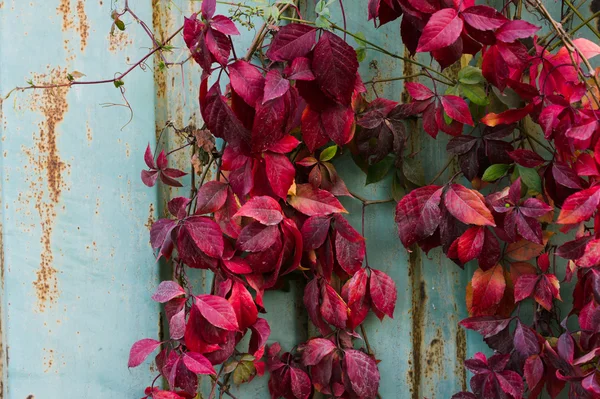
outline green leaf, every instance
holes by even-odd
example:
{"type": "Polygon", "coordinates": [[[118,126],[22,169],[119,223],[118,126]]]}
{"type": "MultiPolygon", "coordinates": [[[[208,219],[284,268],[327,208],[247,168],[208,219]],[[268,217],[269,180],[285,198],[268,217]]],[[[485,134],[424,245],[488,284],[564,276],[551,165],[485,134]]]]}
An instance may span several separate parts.
{"type": "Polygon", "coordinates": [[[450,125],[452,122],[452,118],[446,114],[445,110],[443,113],[445,123],[447,124],[445,125],[450,125]]]}
{"type": "Polygon", "coordinates": [[[385,178],[388,173],[392,167],[394,163],[394,158],[389,156],[374,165],[370,165],[367,172],[366,182],[365,185],[367,185],[378,182],[385,178]]]}
{"type": "Polygon", "coordinates": [[[485,106],[489,104],[489,100],[488,99],[485,91],[482,84],[478,84],[476,85],[466,84],[461,85],[463,92],[468,99],[478,105],[485,106]]]}
{"type": "Polygon", "coordinates": [[[322,16],[324,15],[319,15],[319,16],[315,21],[315,26],[322,29],[329,29],[331,26],[331,24],[327,18],[328,17],[322,16]]]}
{"type": "Polygon", "coordinates": [[[482,180],[487,182],[491,182],[495,181],[504,176],[510,167],[510,165],[506,164],[496,164],[489,166],[486,170],[483,175],[482,180]]]}
{"type": "Polygon", "coordinates": [[[336,155],[338,147],[337,145],[333,145],[331,146],[326,148],[320,153],[319,160],[323,162],[329,161],[330,160],[336,155]]]}
{"type": "Polygon", "coordinates": [[[243,383],[249,381],[251,377],[255,374],[256,370],[253,361],[241,361],[238,365],[233,373],[233,380],[236,385],[242,384],[243,383]]]}
{"type": "Polygon", "coordinates": [[[408,156],[403,159],[402,167],[402,171],[407,180],[417,186],[425,186],[425,178],[424,171],[417,159],[409,156],[408,156]]]}
{"type": "Polygon", "coordinates": [[[452,86],[450,86],[446,89],[445,94],[448,95],[460,96],[460,92],[461,88],[459,84],[452,86]]]}
{"type": "Polygon", "coordinates": [[[125,25],[123,21],[119,19],[116,19],[114,22],[117,28],[122,31],[125,31],[125,25]]]}
{"type": "Polygon", "coordinates": [[[124,82],[121,80],[116,80],[113,82],[115,87],[118,88],[124,85],[124,82]]]}
{"type": "Polygon", "coordinates": [[[467,84],[473,84],[484,83],[484,78],[481,69],[471,66],[467,66],[459,71],[458,75],[458,79],[460,83],[467,84]]]}
{"type": "Polygon", "coordinates": [[[517,164],[518,173],[521,178],[522,182],[532,191],[536,193],[542,193],[542,186],[540,177],[536,169],[531,168],[527,168],[517,164]]]}
{"type": "Polygon", "coordinates": [[[362,62],[365,60],[366,56],[366,49],[364,48],[357,48],[356,51],[357,56],[357,60],[358,62],[362,62]]]}
{"type": "Polygon", "coordinates": [[[391,189],[391,193],[394,200],[399,201],[406,195],[406,191],[402,185],[402,181],[399,172],[395,173],[394,174],[391,189]]]}
{"type": "Polygon", "coordinates": [[[366,47],[366,38],[363,32],[357,32],[354,37],[354,39],[359,46],[359,47],[363,48],[366,47]]]}

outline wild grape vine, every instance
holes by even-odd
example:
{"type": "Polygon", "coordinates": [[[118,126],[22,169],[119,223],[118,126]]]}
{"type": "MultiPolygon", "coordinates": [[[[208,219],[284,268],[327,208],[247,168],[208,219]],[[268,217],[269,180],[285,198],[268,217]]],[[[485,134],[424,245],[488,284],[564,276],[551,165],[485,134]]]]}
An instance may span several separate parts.
{"type": "MultiPolygon", "coordinates": [[[[397,55],[330,21],[330,2],[318,2],[315,21],[304,20],[292,1],[281,1],[259,12],[266,20],[245,57],[237,57],[231,37],[240,33],[230,17],[216,14],[216,0],[203,0],[199,13],[186,18],[181,30],[191,57],[200,68],[199,106],[205,127],[186,131],[187,145],[167,153],[147,147],[141,179],[147,185],[183,186],[179,179],[187,173],[169,166],[169,157],[176,151],[193,150],[192,164],[203,172],[193,175],[190,196],[173,198],[168,204],[169,217],[157,220],[151,227],[150,241],[158,256],[173,264],[173,279],[160,284],[151,299],[164,304],[169,336],[162,342],[150,338],[137,341],[130,350],[129,367],[137,367],[159,348],[155,361],[159,375],[144,394],[155,399],[195,398],[199,389],[198,375],[212,376],[211,399],[218,393],[231,396],[230,383],[241,384],[268,372],[271,398],[307,399],[317,392],[336,398],[378,398],[379,366],[370,348],[355,349],[366,335],[362,323],[371,310],[380,320],[393,316],[397,295],[394,280],[368,263],[364,236],[346,221],[339,196],[355,197],[365,206],[398,200],[395,216],[401,242],[409,251],[438,248],[460,267],[474,260],[478,265],[466,290],[466,305],[470,316],[459,324],[481,334],[494,353],[489,358],[479,352],[464,365],[472,374],[469,392],[456,393],[452,398],[537,398],[545,390],[553,399],[566,389],[570,398],[600,398],[600,211],[600,81],[589,60],[600,54],[598,43],[575,37],[551,16],[541,0],[506,1],[501,11],[469,0],[369,0],[364,8],[377,27],[400,20],[400,36],[411,56],[397,55]],[[349,191],[331,161],[347,150],[376,181],[390,170],[404,171],[409,136],[426,133],[434,140],[440,132],[453,136],[446,149],[461,170],[441,185],[428,184],[422,187],[401,179],[402,193],[388,200],[367,200],[349,191]],[[261,315],[264,291],[279,288],[283,277],[291,272],[305,277],[304,306],[319,335],[284,351],[277,343],[267,346],[271,327],[261,315]],[[370,99],[357,69],[365,51],[377,51],[420,67],[419,74],[388,79],[402,80],[411,100],[401,103],[383,98],[370,99]],[[210,294],[192,293],[186,272],[188,268],[211,270],[215,274],[210,294]],[[551,32],[538,36],[541,27],[520,19],[524,9],[541,17],[551,32]],[[561,320],[555,303],[572,296],[572,310],[561,320]],[[428,53],[440,68],[417,62],[415,53],[428,53]],[[533,321],[521,316],[522,306],[533,306],[533,321]],[[561,289],[561,283],[576,280],[573,291],[561,289]],[[405,124],[417,121],[423,130],[408,130],[405,124]],[[162,376],[168,382],[166,391],[154,383],[162,376]],[[454,76],[444,72],[452,65],[462,66],[454,76]],[[429,86],[414,81],[418,75],[431,81],[429,86]],[[345,41],[350,36],[360,45],[356,50],[345,41]]],[[[123,30],[122,16],[131,10],[113,14],[115,26],[123,30]]],[[[580,14],[569,0],[562,1],[571,11],[563,20],[580,14]]],[[[155,47],[141,62],[167,46],[153,39],[155,47]]],[[[121,87],[126,73],[106,81],[121,87]]],[[[72,77],[63,86],[85,84],[72,77]]]]}

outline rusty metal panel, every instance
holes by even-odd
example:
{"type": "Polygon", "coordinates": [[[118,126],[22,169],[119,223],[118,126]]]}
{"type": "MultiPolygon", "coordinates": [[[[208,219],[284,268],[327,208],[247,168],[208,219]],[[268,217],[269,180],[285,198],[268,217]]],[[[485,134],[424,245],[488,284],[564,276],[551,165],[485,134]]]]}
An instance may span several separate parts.
{"type": "MultiPolygon", "coordinates": [[[[156,337],[159,308],[148,299],[157,281],[156,267],[148,241],[147,225],[154,217],[155,194],[140,183],[139,174],[143,164],[141,155],[147,143],[154,139],[153,72],[137,70],[126,78],[127,98],[136,114],[130,124],[128,108],[116,106],[105,108],[103,104],[124,104],[120,94],[112,85],[15,92],[1,104],[2,230],[4,248],[3,333],[6,353],[4,395],[7,399],[72,397],[111,398],[137,397],[151,377],[148,367],[128,371],[126,362],[130,345],[140,337],[156,337]]],[[[131,61],[141,57],[151,44],[142,31],[133,28],[115,37],[109,36],[111,4],[110,0],[38,0],[26,1],[0,0],[0,92],[3,96],[14,86],[25,86],[30,78],[35,84],[65,82],[69,73],[80,71],[89,79],[111,79],[115,71],[125,71],[131,61]]],[[[138,2],[137,10],[145,19],[152,18],[149,2],[138,2]]]]}

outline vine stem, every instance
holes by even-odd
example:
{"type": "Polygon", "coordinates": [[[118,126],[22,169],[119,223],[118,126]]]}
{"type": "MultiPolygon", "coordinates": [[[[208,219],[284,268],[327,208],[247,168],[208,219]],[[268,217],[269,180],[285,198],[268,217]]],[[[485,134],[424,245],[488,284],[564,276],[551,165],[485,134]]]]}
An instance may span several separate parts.
{"type": "Polygon", "coordinates": [[[431,185],[436,182],[447,169],[448,169],[455,157],[455,156],[451,157],[450,157],[447,162],[444,166],[434,177],[428,184],[429,185],[431,185]]]}
{"type": "Polygon", "coordinates": [[[122,80],[127,75],[146,61],[151,56],[162,49],[166,43],[170,42],[173,39],[183,30],[183,26],[182,26],[167,38],[163,44],[153,49],[124,72],[111,79],[107,79],[92,81],[71,81],[67,83],[44,85],[33,85],[22,87],[16,87],[9,91],[3,99],[8,99],[12,92],[17,91],[22,91],[32,89],[47,89],[63,87],[70,87],[78,85],[90,85],[112,83],[122,80]]]}
{"type": "Polygon", "coordinates": [[[378,204],[382,204],[392,202],[395,200],[391,198],[380,200],[369,200],[358,194],[351,191],[350,192],[350,193],[354,198],[358,200],[365,206],[378,204]]]}
{"type": "MultiPolygon", "coordinates": [[[[360,37],[357,35],[329,21],[333,29],[338,30],[350,36],[367,44],[373,48],[373,49],[391,57],[394,58],[417,65],[442,77],[446,80],[441,83],[449,85],[455,85],[455,80],[445,75],[437,70],[415,60],[395,54],[379,46],[378,45],[360,37]]],[[[316,24],[312,21],[309,21],[302,19],[281,16],[280,19],[288,20],[288,21],[312,25],[316,24]]]]}
{"type": "Polygon", "coordinates": [[[214,379],[214,382],[211,389],[208,399],[214,399],[215,394],[217,385],[219,385],[219,379],[224,369],[224,364],[220,367],[219,371],[214,379]]]}

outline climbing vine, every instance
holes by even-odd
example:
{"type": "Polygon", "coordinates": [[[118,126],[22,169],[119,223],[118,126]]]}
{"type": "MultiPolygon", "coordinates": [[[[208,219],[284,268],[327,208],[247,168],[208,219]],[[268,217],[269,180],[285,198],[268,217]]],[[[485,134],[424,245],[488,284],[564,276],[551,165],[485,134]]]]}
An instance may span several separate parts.
{"type": "Polygon", "coordinates": [[[346,25],[343,0],[318,1],[312,18],[304,18],[293,0],[249,4],[223,3],[233,7],[229,16],[216,14],[216,0],[203,0],[177,31],[160,42],[127,4],[112,13],[113,29],[126,30],[124,19],[133,18],[152,39],[153,49],[129,69],[111,79],[88,81],[69,73],[65,84],[21,86],[14,91],[111,83],[125,96],[126,76],[154,56],[162,69],[192,61],[200,76],[199,107],[205,126],[174,130],[185,138],[185,144],[169,152],[147,146],[141,179],[144,184],[180,187],[186,172],[169,166],[169,159],[178,151],[190,154],[191,185],[189,195],[174,198],[167,203],[170,216],[153,222],[149,237],[153,249],[172,266],[172,279],[160,283],[151,299],[163,304],[169,331],[162,341],[146,338],[132,345],[128,367],[138,367],[156,350],[157,377],[145,391],[146,398],[165,399],[195,398],[199,390],[199,375],[208,375],[212,384],[208,398],[232,394],[228,388],[267,374],[272,398],[307,399],[317,392],[336,398],[377,398],[380,379],[379,367],[362,324],[370,311],[381,320],[393,316],[397,297],[395,281],[368,262],[364,233],[364,208],[395,200],[399,239],[409,252],[438,248],[461,268],[470,261],[478,264],[464,296],[469,316],[460,326],[480,333],[494,353],[490,358],[479,352],[464,365],[472,374],[469,392],[456,393],[453,398],[537,398],[545,390],[553,399],[566,389],[572,398],[600,398],[600,231],[600,123],[600,80],[590,60],[600,54],[598,43],[573,35],[585,26],[600,39],[592,18],[583,17],[577,5],[564,0],[561,21],[555,21],[541,0],[506,0],[500,10],[468,0],[370,0],[364,4],[367,17],[377,26],[399,22],[400,37],[409,54],[401,56],[381,47],[346,25]],[[292,272],[306,280],[303,303],[318,335],[289,349],[267,344],[270,333],[263,300],[264,291],[281,288],[284,277],[292,272]],[[440,132],[452,136],[446,149],[451,159],[429,185],[417,185],[411,174],[407,142],[411,135],[429,134],[434,141],[440,132]],[[348,152],[373,184],[392,174],[392,191],[388,200],[371,200],[350,192],[331,161],[348,152]],[[413,65],[417,73],[362,83],[358,65],[371,50],[413,65]],[[367,94],[367,86],[401,79],[410,98],[402,103],[367,94]],[[239,35],[238,26],[252,26],[257,18],[264,20],[246,54],[236,51],[232,37],[239,35]],[[190,268],[209,270],[215,274],[209,294],[194,293],[187,274],[190,268]],[[347,212],[338,197],[354,198],[362,203],[362,225],[358,232],[343,216],[347,212]],[[164,54],[171,50],[170,41],[181,34],[190,52],[186,62],[168,63],[164,54]],[[573,307],[562,317],[556,302],[568,297],[573,307]],[[460,171],[435,186],[453,162],[460,171]],[[342,26],[331,21],[333,6],[341,11],[342,26]],[[521,19],[524,12],[538,17],[539,26],[521,19]],[[581,23],[568,32],[564,23],[578,17],[581,23]]]}

